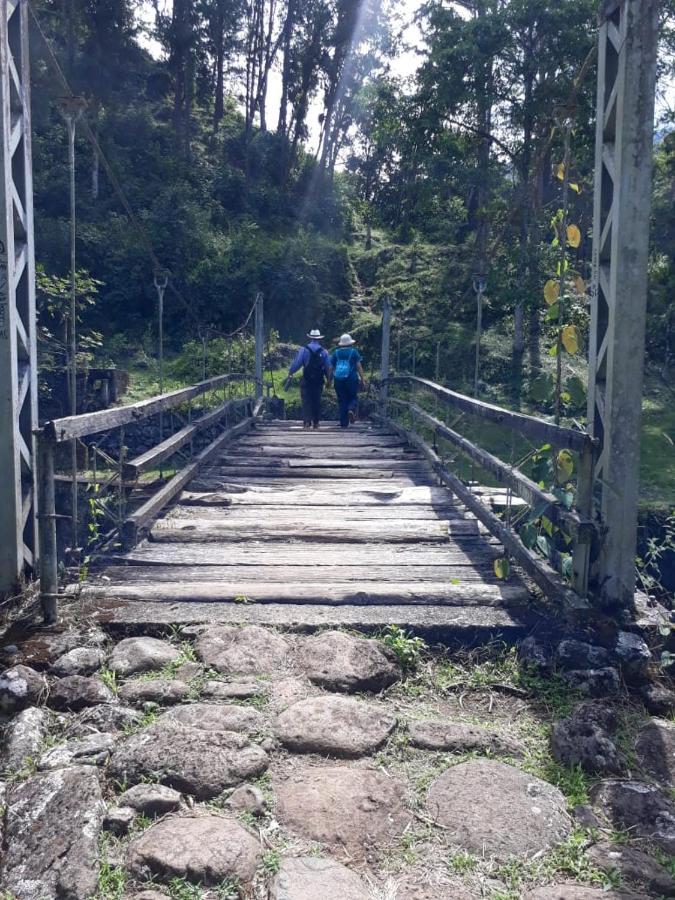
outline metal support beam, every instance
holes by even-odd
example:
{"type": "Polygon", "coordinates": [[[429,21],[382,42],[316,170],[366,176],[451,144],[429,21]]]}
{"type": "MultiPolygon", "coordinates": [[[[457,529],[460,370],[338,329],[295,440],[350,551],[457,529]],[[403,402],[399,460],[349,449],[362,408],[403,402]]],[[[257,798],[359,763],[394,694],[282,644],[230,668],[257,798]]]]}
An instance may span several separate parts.
{"type": "Polygon", "coordinates": [[[37,383],[35,311],[35,269],[34,252],[28,16],[28,0],[4,0],[0,5],[0,331],[0,516],[0,592],[11,591],[27,570],[37,566],[35,483],[35,445],[33,432],[37,425],[37,383]]]}
{"type": "Polygon", "coordinates": [[[263,397],[263,374],[264,352],[264,300],[262,292],[258,292],[256,296],[255,309],[255,396],[257,400],[263,397]]]}
{"type": "Polygon", "coordinates": [[[391,321],[391,302],[388,295],[384,295],[383,299],[382,328],[381,362],[380,381],[382,386],[380,394],[381,410],[381,415],[386,415],[387,396],[390,361],[390,343],[391,321]]]}
{"type": "Polygon", "coordinates": [[[591,434],[600,440],[601,448],[595,464],[596,513],[605,532],[594,577],[598,598],[603,605],[629,607],[634,603],[640,434],[647,288],[647,276],[658,14],[659,4],[653,0],[606,0],[601,4],[599,30],[591,327],[589,347],[588,423],[591,434]]]}

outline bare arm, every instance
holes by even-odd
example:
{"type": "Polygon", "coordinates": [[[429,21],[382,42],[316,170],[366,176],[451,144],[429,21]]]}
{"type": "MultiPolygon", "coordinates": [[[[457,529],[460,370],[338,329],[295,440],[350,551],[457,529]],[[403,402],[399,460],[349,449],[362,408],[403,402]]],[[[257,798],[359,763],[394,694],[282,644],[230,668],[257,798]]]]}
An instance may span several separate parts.
{"type": "Polygon", "coordinates": [[[362,390],[365,390],[365,376],[361,361],[356,364],[357,371],[359,375],[360,385],[362,390]]]}

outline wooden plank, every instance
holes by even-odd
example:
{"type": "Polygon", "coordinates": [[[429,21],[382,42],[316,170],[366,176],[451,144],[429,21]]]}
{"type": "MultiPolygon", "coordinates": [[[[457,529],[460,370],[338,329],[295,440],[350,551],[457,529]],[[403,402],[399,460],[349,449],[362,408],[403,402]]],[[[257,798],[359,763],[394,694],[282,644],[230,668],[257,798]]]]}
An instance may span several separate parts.
{"type": "Polygon", "coordinates": [[[334,567],[353,565],[373,566],[386,565],[402,569],[413,565],[434,566],[481,566],[492,563],[501,550],[499,546],[482,540],[470,542],[438,544],[400,545],[360,544],[356,545],[303,543],[276,542],[229,544],[225,551],[216,544],[155,543],[145,542],[125,554],[107,554],[100,559],[100,564],[159,566],[202,565],[226,567],[232,566],[263,567],[278,564],[282,559],[285,565],[321,569],[327,566],[334,567]]]}
{"type": "MultiPolygon", "coordinates": [[[[208,517],[208,512],[216,509],[221,517],[240,523],[253,523],[281,521],[289,521],[289,504],[284,504],[261,506],[262,505],[205,506],[190,504],[181,504],[172,507],[171,512],[172,517],[208,517]]],[[[464,513],[461,508],[450,504],[444,507],[418,506],[408,505],[397,510],[396,519],[423,520],[437,521],[463,517],[464,513]]],[[[372,505],[363,505],[358,507],[348,506],[343,508],[347,510],[349,518],[358,517],[359,520],[390,520],[393,514],[390,509],[372,505]]],[[[292,504],[292,516],[297,522],[316,521],[319,514],[316,506],[292,504]]],[[[334,515],[334,512],[327,512],[326,515],[334,515]]]]}
{"type": "Polygon", "coordinates": [[[289,470],[310,468],[312,469],[335,468],[352,470],[367,469],[371,470],[386,469],[408,472],[413,471],[428,471],[426,462],[419,457],[414,459],[402,459],[398,456],[393,458],[381,459],[375,456],[371,458],[327,458],[322,455],[311,457],[280,456],[276,457],[258,456],[252,453],[245,456],[224,455],[215,460],[212,469],[222,468],[251,469],[278,469],[284,471],[288,474],[289,470]]]}
{"type": "Polygon", "coordinates": [[[128,546],[136,542],[140,531],[147,526],[159,513],[185,486],[194,476],[201,465],[205,463],[229,441],[249,428],[255,419],[249,418],[229,429],[221,435],[197,455],[194,461],[186,466],[171,479],[144,504],[124,521],[121,531],[123,543],[128,546]]]}
{"type": "Polygon", "coordinates": [[[249,376],[235,374],[218,376],[188,387],[144,400],[134,404],[73,416],[66,417],[50,421],[44,426],[48,435],[58,443],[77,437],[81,437],[98,433],[135,422],[183,404],[195,397],[227,384],[245,380],[249,376]]]}
{"type": "MultiPolygon", "coordinates": [[[[224,542],[298,540],[330,543],[341,542],[350,543],[369,542],[392,543],[423,543],[432,542],[447,543],[449,539],[448,523],[418,521],[398,523],[363,521],[303,524],[300,528],[291,521],[287,523],[239,526],[222,519],[164,519],[156,523],[151,532],[153,541],[224,542]]],[[[471,537],[478,535],[477,523],[470,521],[452,522],[452,539],[464,536],[471,537]]]]}
{"type": "Polygon", "coordinates": [[[360,491],[369,491],[385,494],[393,490],[399,490],[406,487],[422,487],[427,484],[428,478],[418,478],[401,474],[389,478],[347,477],[332,480],[325,478],[294,476],[282,479],[255,475],[247,477],[243,475],[234,477],[220,476],[211,471],[206,471],[199,480],[201,484],[208,484],[210,488],[227,489],[242,487],[247,490],[257,488],[269,490],[284,495],[299,489],[310,490],[319,493],[332,494],[339,485],[345,485],[347,492],[360,491]]]}
{"type": "Polygon", "coordinates": [[[591,520],[582,520],[575,511],[565,509],[554,495],[540,487],[533,481],[513,467],[474,444],[416,405],[405,401],[391,399],[390,401],[411,410],[435,432],[448,440],[487,471],[494,475],[502,482],[510,486],[516,494],[532,507],[542,509],[550,520],[562,527],[576,540],[582,539],[585,543],[591,540],[595,527],[591,520]]]}
{"type": "Polygon", "coordinates": [[[289,449],[284,447],[262,446],[256,446],[244,447],[240,441],[228,448],[227,459],[236,460],[252,456],[258,459],[315,459],[319,458],[325,460],[339,459],[350,460],[354,459],[371,460],[412,460],[421,459],[419,453],[406,447],[365,447],[339,446],[328,446],[316,448],[304,447],[289,449]]]}
{"type": "Polygon", "coordinates": [[[401,439],[394,436],[371,436],[359,434],[353,434],[347,438],[343,435],[336,436],[342,439],[338,441],[333,435],[309,432],[297,435],[278,435],[256,434],[245,440],[241,441],[240,446],[283,447],[292,450],[303,447],[313,448],[325,446],[382,447],[401,447],[405,444],[401,439]]]}
{"type": "Polygon", "coordinates": [[[452,473],[446,470],[437,454],[418,437],[387,419],[387,422],[397,429],[425,454],[437,473],[453,492],[476,516],[518,561],[533,580],[548,597],[566,605],[568,609],[585,609],[588,605],[586,601],[575,594],[553,568],[542,559],[534,557],[514,532],[510,529],[477,498],[472,495],[469,489],[452,473]]]}
{"type": "Polygon", "coordinates": [[[187,584],[174,582],[108,586],[106,582],[99,583],[89,582],[83,586],[82,595],[85,600],[97,597],[119,600],[167,603],[191,601],[221,603],[236,603],[241,597],[255,603],[321,603],[327,605],[350,605],[403,604],[509,606],[525,604],[529,598],[528,591],[522,584],[514,583],[491,585],[473,582],[457,585],[442,583],[407,584],[403,583],[373,583],[361,590],[353,583],[338,583],[325,586],[310,583],[267,585],[253,581],[230,584],[218,581],[187,584]]]}
{"type": "MultiPolygon", "coordinates": [[[[280,564],[259,567],[243,566],[129,566],[110,566],[95,575],[105,578],[110,588],[120,584],[137,584],[177,582],[187,584],[223,580],[232,585],[254,579],[257,584],[297,584],[307,580],[307,567],[303,565],[293,566],[280,564]]],[[[418,583],[429,582],[465,583],[479,581],[498,584],[491,563],[487,561],[480,567],[466,566],[426,566],[418,565],[399,568],[385,565],[363,566],[323,566],[317,578],[326,590],[335,582],[345,583],[350,582],[418,583]]]]}
{"type": "Polygon", "coordinates": [[[453,499],[446,489],[427,485],[411,486],[401,486],[391,483],[385,486],[369,485],[365,488],[361,483],[357,487],[337,482],[330,491],[321,492],[306,486],[294,487],[284,490],[274,485],[232,484],[218,480],[201,477],[190,484],[190,489],[182,494],[180,503],[202,506],[239,506],[253,504],[257,506],[284,505],[357,507],[371,505],[383,508],[396,508],[408,505],[428,504],[445,506],[453,499]]]}
{"type": "Polygon", "coordinates": [[[175,454],[182,447],[201,431],[216,424],[232,410],[250,403],[247,398],[236,398],[203,415],[192,423],[149,450],[126,463],[124,467],[124,476],[133,480],[143,471],[158,465],[175,454]]]}
{"type": "Polygon", "coordinates": [[[581,451],[594,444],[594,439],[586,432],[554,424],[535,417],[505,409],[498,406],[480,401],[436,384],[429,380],[413,376],[392,376],[388,380],[389,384],[417,384],[427,389],[446,404],[481,418],[510,428],[533,439],[539,443],[549,443],[557,447],[581,451]]]}
{"type": "Polygon", "coordinates": [[[228,479],[241,478],[253,480],[261,479],[266,480],[280,478],[288,480],[309,479],[345,479],[352,480],[356,479],[375,480],[394,478],[400,475],[409,477],[426,475],[428,470],[418,465],[411,469],[399,468],[398,464],[390,464],[390,468],[311,467],[307,466],[269,467],[212,466],[209,470],[211,474],[228,479]]]}

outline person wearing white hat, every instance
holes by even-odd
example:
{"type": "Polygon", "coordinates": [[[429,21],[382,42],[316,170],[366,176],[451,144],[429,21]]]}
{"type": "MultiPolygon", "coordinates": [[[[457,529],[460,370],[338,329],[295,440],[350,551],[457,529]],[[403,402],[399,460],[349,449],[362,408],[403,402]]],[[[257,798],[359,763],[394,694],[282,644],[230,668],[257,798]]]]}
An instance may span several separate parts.
{"type": "Polygon", "coordinates": [[[325,380],[330,378],[331,368],[328,353],[322,346],[320,342],[324,337],[318,329],[312,329],[307,335],[309,343],[299,349],[294,360],[289,369],[286,385],[290,383],[292,376],[302,367],[303,373],[300,385],[303,417],[303,428],[308,429],[312,426],[315,430],[319,428],[321,401],[325,380]]]}
{"type": "Polygon", "coordinates": [[[340,425],[345,428],[354,423],[356,419],[358,406],[358,390],[365,390],[365,380],[361,355],[355,346],[356,342],[349,334],[345,333],[339,338],[338,345],[331,355],[330,362],[339,409],[339,415],[340,425]]]}

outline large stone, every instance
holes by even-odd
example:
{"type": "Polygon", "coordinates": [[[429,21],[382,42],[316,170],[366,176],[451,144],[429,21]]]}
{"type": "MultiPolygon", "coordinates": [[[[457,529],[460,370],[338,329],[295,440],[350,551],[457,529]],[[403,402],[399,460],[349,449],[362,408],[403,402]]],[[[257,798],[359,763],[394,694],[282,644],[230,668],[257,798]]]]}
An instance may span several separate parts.
{"type": "Polygon", "coordinates": [[[215,885],[227,879],[237,879],[246,887],[252,882],[261,853],[259,840],[250,832],[232,819],[218,815],[170,816],[149,828],[131,844],[128,854],[128,866],[133,874],[144,879],[154,877],[162,881],[169,881],[173,878],[183,878],[201,885],[215,885]]]}
{"type": "Polygon", "coordinates": [[[256,710],[250,707],[231,704],[225,705],[201,703],[195,703],[173,708],[161,716],[159,721],[186,727],[192,727],[204,730],[217,731],[255,732],[262,729],[264,722],[263,716],[256,710]]]}
{"type": "Polygon", "coordinates": [[[608,666],[610,661],[610,655],[607,650],[601,647],[577,640],[563,640],[557,645],[555,657],[556,663],[559,668],[569,670],[596,669],[608,666]]]}
{"type": "Polygon", "coordinates": [[[355,758],[374,751],[384,743],[395,727],[396,719],[379,705],[339,696],[324,696],[304,700],[292,705],[277,717],[274,728],[276,735],[287,748],[296,752],[306,752],[345,758],[355,758]]]}
{"type": "Polygon", "coordinates": [[[99,670],[105,661],[105,654],[101,649],[80,647],[69,651],[57,659],[51,667],[51,673],[59,677],[64,677],[74,675],[88,676],[99,670]]]}
{"type": "Polygon", "coordinates": [[[47,692],[47,684],[46,679],[32,668],[22,665],[17,665],[4,671],[0,677],[0,711],[10,714],[28,707],[38,705],[43,702],[47,692]]]}
{"type": "Polygon", "coordinates": [[[563,677],[570,687],[589,697],[599,697],[618,694],[620,687],[620,680],[618,670],[613,667],[605,667],[597,669],[571,670],[564,673],[563,677]]]}
{"type": "Polygon", "coordinates": [[[675,881],[665,867],[660,864],[652,857],[638,849],[625,845],[619,845],[607,843],[598,843],[588,848],[588,855],[593,864],[598,868],[610,873],[615,872],[621,876],[622,882],[627,882],[651,891],[658,896],[667,897],[675,897],[675,881]]]}
{"type": "Polygon", "coordinates": [[[357,874],[334,860],[312,856],[304,857],[287,857],[282,860],[279,870],[270,887],[269,900],[316,900],[321,897],[325,900],[370,900],[372,895],[367,885],[357,874]]]}
{"type": "Polygon", "coordinates": [[[137,812],[150,817],[162,816],[177,810],[180,805],[182,795],[177,791],[164,785],[154,784],[138,784],[125,791],[118,799],[120,806],[129,807],[137,812]]]}
{"type": "Polygon", "coordinates": [[[642,686],[640,693],[647,709],[652,715],[661,716],[671,716],[675,710],[675,691],[661,684],[650,683],[642,686]]]}
{"type": "Polygon", "coordinates": [[[587,701],[576,706],[572,714],[567,718],[553,724],[551,738],[552,754],[557,761],[567,766],[579,765],[588,772],[598,774],[617,774],[622,770],[623,762],[621,755],[610,734],[616,727],[616,717],[611,708],[597,702],[587,701]]]}
{"type": "Polygon", "coordinates": [[[175,680],[158,678],[160,679],[138,679],[127,682],[119,689],[119,698],[126,703],[141,705],[147,703],[154,703],[162,705],[168,705],[182,702],[189,697],[189,687],[185,683],[175,680]]]}
{"type": "Polygon", "coordinates": [[[21,712],[9,722],[5,730],[2,757],[2,768],[8,772],[17,772],[24,768],[30,760],[35,760],[48,730],[49,720],[49,714],[44,708],[30,707],[21,712]]]}
{"type": "Polygon", "coordinates": [[[47,770],[75,765],[92,765],[101,766],[106,764],[115,742],[112,734],[98,733],[82,739],[76,739],[51,748],[41,755],[38,761],[38,769],[47,770]]]}
{"type": "Polygon", "coordinates": [[[657,719],[653,719],[642,728],[636,742],[636,755],[640,766],[656,780],[669,787],[675,787],[675,723],[657,719]]]}
{"type": "Polygon", "coordinates": [[[108,809],[104,817],[103,826],[105,830],[109,831],[118,836],[127,834],[136,819],[138,814],[133,808],[121,806],[108,809]]]}
{"type": "Polygon", "coordinates": [[[646,677],[648,668],[651,662],[651,653],[648,645],[639,635],[623,631],[618,633],[614,649],[614,653],[626,678],[632,681],[641,681],[646,677]]]}
{"type": "Polygon", "coordinates": [[[565,799],[559,790],[551,784],[504,763],[492,760],[474,759],[447,769],[430,787],[426,803],[427,815],[445,829],[446,836],[454,844],[472,853],[504,859],[510,856],[526,856],[551,847],[565,840],[571,832],[571,823],[566,811],[565,799]]]}
{"type": "Polygon", "coordinates": [[[110,657],[109,668],[119,675],[126,677],[138,673],[161,669],[179,658],[180,652],[176,647],[166,641],[149,637],[134,637],[125,639],[116,645],[110,657]]]}
{"type": "Polygon", "coordinates": [[[616,829],[630,829],[632,837],[646,838],[670,854],[675,856],[675,804],[667,794],[656,786],[637,781],[627,781],[607,779],[591,787],[591,798],[597,810],[608,819],[616,829]]]}
{"type": "Polygon", "coordinates": [[[69,676],[58,680],[52,685],[49,696],[49,705],[56,710],[78,711],[88,707],[115,702],[115,696],[109,688],[97,677],[69,676]]]}
{"type": "Polygon", "coordinates": [[[113,733],[133,728],[141,723],[142,713],[129,707],[107,703],[87,708],[81,711],[78,716],[67,723],[67,736],[72,737],[86,737],[94,733],[113,733]]]}
{"type": "Polygon", "coordinates": [[[275,631],[258,626],[252,625],[240,628],[235,626],[217,626],[210,629],[198,638],[195,645],[197,654],[204,663],[223,673],[232,674],[263,674],[277,672],[287,667],[291,647],[288,641],[275,631]]]}
{"type": "Polygon", "coordinates": [[[245,812],[260,816],[265,812],[267,804],[263,793],[257,786],[250,784],[244,784],[236,788],[228,798],[226,802],[227,808],[235,812],[245,812]]]}
{"type": "Polygon", "coordinates": [[[526,666],[543,671],[550,669],[550,657],[545,646],[534,636],[530,635],[523,640],[518,648],[518,656],[520,661],[526,666]]]}
{"type": "Polygon", "coordinates": [[[320,842],[332,848],[335,854],[345,855],[354,861],[361,861],[397,842],[412,820],[404,805],[405,787],[399,780],[369,768],[336,766],[320,767],[305,766],[297,768],[286,780],[275,783],[274,787],[277,800],[277,815],[282,824],[303,837],[320,842]]]}
{"type": "Polygon", "coordinates": [[[201,690],[201,696],[206,699],[217,700],[249,699],[264,692],[264,685],[259,682],[253,681],[238,681],[226,682],[213,679],[208,679],[204,684],[201,690]]]}
{"type": "Polygon", "coordinates": [[[107,639],[105,634],[101,629],[94,627],[87,627],[77,628],[67,627],[63,628],[50,626],[49,628],[40,628],[33,630],[26,639],[21,640],[18,650],[19,660],[25,665],[41,670],[48,668],[54,661],[76,647],[103,647],[107,639]]]}
{"type": "Polygon", "coordinates": [[[608,890],[576,884],[558,884],[540,887],[528,892],[524,895],[523,900],[650,900],[647,895],[617,890],[608,890]]]}
{"type": "Polygon", "coordinates": [[[155,724],[120,740],[108,765],[111,776],[135,785],[148,777],[154,777],[160,782],[199,799],[210,799],[220,794],[224,789],[238,784],[263,772],[268,764],[267,754],[241,734],[224,731],[220,732],[155,724]]]}
{"type": "Polygon", "coordinates": [[[6,820],[5,854],[3,860],[3,889],[16,900],[43,900],[56,897],[71,900],[87,900],[96,894],[98,841],[104,810],[97,770],[90,767],[72,767],[37,775],[10,791],[6,820]]]}
{"type": "Polygon", "coordinates": [[[460,753],[466,752],[495,753],[513,756],[522,756],[523,748],[518,743],[480,726],[457,722],[432,720],[415,720],[408,723],[409,742],[414,747],[427,750],[460,753]]]}
{"type": "Polygon", "coordinates": [[[394,683],[400,675],[400,670],[395,654],[379,641],[351,636],[339,631],[327,631],[317,636],[304,639],[298,651],[298,663],[311,681],[327,689],[347,692],[364,691],[380,691],[394,683]]]}

